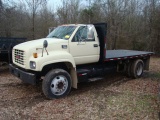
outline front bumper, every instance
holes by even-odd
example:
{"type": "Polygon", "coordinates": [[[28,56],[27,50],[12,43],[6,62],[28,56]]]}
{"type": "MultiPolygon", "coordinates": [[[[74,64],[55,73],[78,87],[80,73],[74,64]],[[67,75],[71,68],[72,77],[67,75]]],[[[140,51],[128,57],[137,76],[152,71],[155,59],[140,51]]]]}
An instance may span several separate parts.
{"type": "Polygon", "coordinates": [[[34,85],[37,83],[36,74],[28,72],[26,72],[18,68],[11,64],[9,64],[9,67],[10,73],[21,79],[24,83],[28,83],[34,85]]]}

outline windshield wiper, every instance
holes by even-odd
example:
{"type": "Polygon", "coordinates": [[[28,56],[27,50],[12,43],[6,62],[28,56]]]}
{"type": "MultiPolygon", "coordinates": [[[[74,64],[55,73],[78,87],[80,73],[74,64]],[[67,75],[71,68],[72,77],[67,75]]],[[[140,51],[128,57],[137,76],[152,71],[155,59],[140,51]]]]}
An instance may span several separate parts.
{"type": "Polygon", "coordinates": [[[54,38],[60,38],[57,36],[51,36],[54,38]]]}

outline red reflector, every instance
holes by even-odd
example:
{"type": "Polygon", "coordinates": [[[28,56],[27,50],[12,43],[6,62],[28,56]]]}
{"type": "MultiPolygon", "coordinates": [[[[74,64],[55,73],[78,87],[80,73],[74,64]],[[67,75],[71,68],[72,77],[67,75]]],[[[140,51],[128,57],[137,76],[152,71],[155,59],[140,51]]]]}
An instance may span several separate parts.
{"type": "Polygon", "coordinates": [[[80,76],[84,76],[81,74],[77,75],[80,76]]]}

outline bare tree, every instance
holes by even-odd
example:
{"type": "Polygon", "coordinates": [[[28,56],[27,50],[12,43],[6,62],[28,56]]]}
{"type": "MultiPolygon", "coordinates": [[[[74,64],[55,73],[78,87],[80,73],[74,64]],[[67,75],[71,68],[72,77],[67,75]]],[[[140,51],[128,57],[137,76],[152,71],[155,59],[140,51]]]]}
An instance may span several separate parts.
{"type": "Polygon", "coordinates": [[[60,23],[64,24],[69,23],[75,23],[79,21],[80,7],[79,9],[80,1],[78,0],[67,0],[69,1],[62,0],[62,6],[60,6],[57,10],[57,14],[59,19],[58,19],[60,23]]]}
{"type": "Polygon", "coordinates": [[[37,31],[36,32],[37,35],[36,35],[38,38],[45,37],[48,35],[48,29],[51,27],[56,27],[57,25],[57,21],[55,15],[55,14],[51,8],[50,9],[46,6],[48,5],[43,5],[43,6],[39,14],[37,15],[36,24],[37,31]]]}
{"type": "Polygon", "coordinates": [[[108,49],[127,49],[144,50],[153,51],[160,54],[160,23],[159,25],[160,17],[159,15],[160,11],[160,0],[99,0],[89,0],[85,1],[86,3],[82,2],[78,0],[62,0],[62,6],[59,6],[55,11],[47,8],[47,0],[21,0],[21,3],[9,0],[9,2],[4,2],[0,0],[0,36],[24,36],[28,38],[28,39],[32,38],[33,39],[47,36],[49,26],[50,27],[55,26],[59,24],[80,23],[87,23],[104,22],[108,22],[107,33],[107,43],[108,49]]]}
{"type": "Polygon", "coordinates": [[[28,11],[31,15],[32,23],[32,39],[35,39],[35,18],[37,13],[40,8],[41,6],[42,8],[42,5],[47,3],[47,0],[22,0],[25,1],[26,5],[28,9],[28,11]]]}

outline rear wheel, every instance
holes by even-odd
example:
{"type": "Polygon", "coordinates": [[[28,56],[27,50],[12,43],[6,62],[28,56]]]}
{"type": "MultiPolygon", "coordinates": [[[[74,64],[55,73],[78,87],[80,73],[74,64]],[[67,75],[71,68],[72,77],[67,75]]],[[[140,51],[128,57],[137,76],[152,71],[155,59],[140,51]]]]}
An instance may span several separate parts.
{"type": "Polygon", "coordinates": [[[144,62],[142,60],[138,59],[139,60],[135,60],[132,65],[131,68],[131,76],[134,78],[140,78],[142,76],[144,68],[144,62]]]}
{"type": "Polygon", "coordinates": [[[65,70],[59,69],[56,69],[52,70],[48,73],[46,75],[42,83],[42,89],[45,96],[50,99],[59,98],[65,97],[70,92],[71,88],[71,79],[69,74],[65,70]]]}
{"type": "Polygon", "coordinates": [[[130,62],[127,64],[126,73],[127,77],[131,77],[131,70],[132,62],[130,62]]]}

